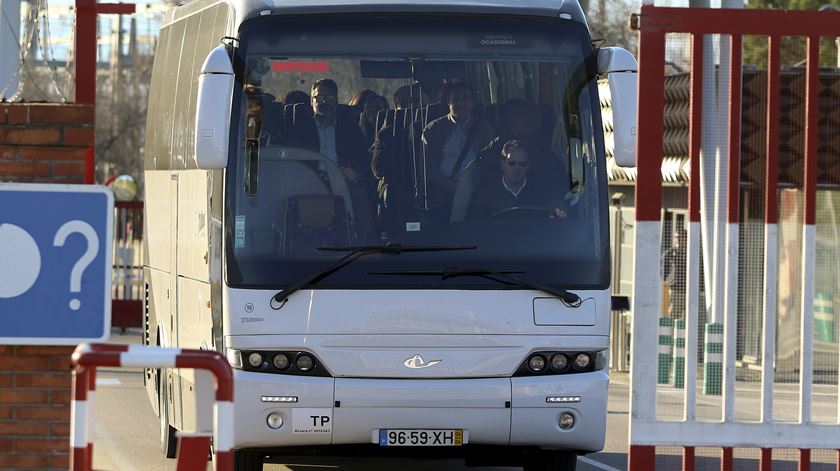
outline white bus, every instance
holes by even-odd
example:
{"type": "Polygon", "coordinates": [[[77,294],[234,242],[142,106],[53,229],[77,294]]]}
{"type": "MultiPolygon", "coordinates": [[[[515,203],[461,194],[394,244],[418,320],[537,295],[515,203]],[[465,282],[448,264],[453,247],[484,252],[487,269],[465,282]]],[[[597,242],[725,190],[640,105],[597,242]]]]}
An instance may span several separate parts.
{"type": "MultiPolygon", "coordinates": [[[[593,42],[580,6],[574,1],[544,0],[273,0],[195,0],[169,10],[160,32],[151,85],[145,152],[145,340],[146,344],[223,351],[235,369],[234,448],[236,470],[260,470],[265,456],[323,454],[465,459],[467,464],[523,466],[527,470],[574,470],[577,456],[603,448],[607,412],[610,279],[606,142],[618,164],[633,165],[635,149],[636,62],[628,52],[593,42]],[[597,78],[609,81],[613,130],[605,141],[597,78]]],[[[145,372],[148,395],[160,419],[162,449],[173,457],[176,430],[210,430],[211,390],[204,376],[172,368],[145,372]]]]}

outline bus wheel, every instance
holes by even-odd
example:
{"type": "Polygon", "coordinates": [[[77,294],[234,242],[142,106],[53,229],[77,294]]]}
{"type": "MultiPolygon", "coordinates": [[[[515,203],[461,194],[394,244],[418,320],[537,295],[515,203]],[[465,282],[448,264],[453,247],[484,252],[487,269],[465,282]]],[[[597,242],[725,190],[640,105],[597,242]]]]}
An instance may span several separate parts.
{"type": "Polygon", "coordinates": [[[243,450],[241,451],[238,450],[234,452],[234,471],[262,471],[264,458],[263,454],[255,452],[243,450]]]}
{"type": "Polygon", "coordinates": [[[158,370],[158,374],[157,378],[158,384],[158,397],[159,407],[160,429],[160,446],[166,458],[175,458],[176,454],[177,439],[174,427],[171,426],[169,420],[169,409],[167,397],[168,390],[165,379],[162,376],[162,370],[158,370]]]}
{"type": "Polygon", "coordinates": [[[576,471],[577,455],[574,451],[565,451],[545,450],[532,457],[524,467],[523,471],[576,471]]]}

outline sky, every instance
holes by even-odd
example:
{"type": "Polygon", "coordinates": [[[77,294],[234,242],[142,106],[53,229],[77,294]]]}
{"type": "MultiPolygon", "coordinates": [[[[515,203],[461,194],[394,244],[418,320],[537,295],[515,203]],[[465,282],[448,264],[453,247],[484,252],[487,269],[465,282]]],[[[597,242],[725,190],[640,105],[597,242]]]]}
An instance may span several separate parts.
{"type": "MultiPolygon", "coordinates": [[[[33,50],[37,60],[41,60],[45,51],[49,60],[65,61],[68,53],[68,44],[74,40],[72,34],[75,17],[72,7],[75,2],[71,0],[32,0],[32,2],[22,2],[21,9],[21,36],[26,30],[24,23],[26,19],[25,14],[29,7],[34,7],[40,1],[42,12],[38,47],[33,50]],[[42,14],[46,5],[46,15],[42,14]]],[[[137,12],[134,16],[137,24],[138,46],[142,49],[146,43],[144,40],[156,36],[166,7],[160,2],[137,4],[137,12]]],[[[99,59],[107,62],[110,55],[112,40],[112,31],[116,31],[119,19],[118,15],[99,15],[99,46],[98,51],[99,59]]],[[[123,17],[122,26],[124,33],[123,51],[128,52],[128,33],[130,26],[130,17],[123,17]]],[[[1,2],[16,0],[0,0],[1,2]]]]}

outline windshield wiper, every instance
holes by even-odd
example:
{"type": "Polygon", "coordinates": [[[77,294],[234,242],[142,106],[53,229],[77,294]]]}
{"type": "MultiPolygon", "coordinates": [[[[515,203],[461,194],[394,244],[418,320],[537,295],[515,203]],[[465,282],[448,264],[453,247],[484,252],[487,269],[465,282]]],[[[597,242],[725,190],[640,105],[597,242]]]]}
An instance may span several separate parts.
{"type": "Polygon", "coordinates": [[[470,268],[468,269],[452,269],[425,271],[402,271],[372,272],[369,274],[385,275],[428,276],[439,276],[444,280],[450,278],[465,276],[476,276],[513,286],[528,288],[545,292],[554,296],[561,300],[565,305],[572,308],[578,308],[581,304],[581,300],[579,296],[561,288],[556,288],[529,281],[514,275],[524,273],[524,271],[506,270],[489,270],[478,268],[470,268]]]}
{"type": "Polygon", "coordinates": [[[318,251],[325,251],[348,252],[333,264],[322,270],[314,273],[287,287],[272,297],[270,303],[272,309],[278,310],[283,307],[291,295],[308,285],[315,283],[365,255],[375,254],[396,255],[406,252],[429,252],[475,250],[477,246],[405,246],[398,243],[389,243],[379,246],[355,246],[333,247],[318,247],[318,251]]]}

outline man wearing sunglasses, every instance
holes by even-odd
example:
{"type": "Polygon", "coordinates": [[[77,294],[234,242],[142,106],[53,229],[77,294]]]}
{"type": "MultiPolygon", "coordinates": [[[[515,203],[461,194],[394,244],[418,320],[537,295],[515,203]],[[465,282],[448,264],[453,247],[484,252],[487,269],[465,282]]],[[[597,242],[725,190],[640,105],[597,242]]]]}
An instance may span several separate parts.
{"type": "Polygon", "coordinates": [[[500,214],[503,210],[514,208],[532,208],[534,214],[551,213],[551,217],[565,217],[565,211],[555,206],[550,190],[535,177],[528,178],[531,168],[531,162],[528,149],[522,141],[514,139],[505,143],[502,149],[499,162],[501,167],[502,178],[492,178],[479,184],[472,198],[470,214],[472,218],[482,219],[493,218],[500,214]],[[545,210],[538,212],[537,207],[545,210]]]}

